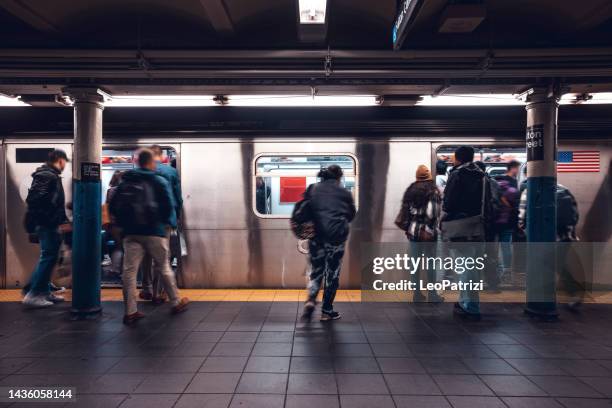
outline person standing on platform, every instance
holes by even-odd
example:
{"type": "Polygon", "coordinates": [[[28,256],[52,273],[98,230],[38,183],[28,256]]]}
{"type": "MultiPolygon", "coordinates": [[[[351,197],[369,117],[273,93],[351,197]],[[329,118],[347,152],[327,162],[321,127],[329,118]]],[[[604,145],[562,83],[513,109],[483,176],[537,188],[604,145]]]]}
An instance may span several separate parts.
{"type": "Polygon", "coordinates": [[[124,237],[123,288],[125,308],[124,323],[131,324],[145,316],[137,310],[137,272],[145,254],[153,259],[153,273],[160,277],[172,305],[172,313],[179,313],[185,311],[190,301],[186,298],[180,298],[174,274],[169,265],[169,232],[174,206],[170,187],[166,180],[157,173],[153,154],[150,149],[141,149],[137,154],[137,168],[124,173],[120,184],[109,205],[110,211],[123,231],[124,237]]]}
{"type": "Polygon", "coordinates": [[[342,259],[344,254],[345,244],[349,234],[349,224],[354,219],[356,212],[354,200],[350,192],[340,184],[343,176],[343,170],[337,165],[333,165],[321,170],[318,175],[321,181],[308,187],[303,197],[307,202],[314,226],[314,237],[309,242],[309,252],[311,267],[310,280],[307,288],[308,298],[304,306],[302,319],[309,321],[316,306],[316,299],[319,291],[324,283],[323,303],[321,311],[321,321],[335,320],[341,318],[340,314],[333,309],[333,303],[339,284],[339,278],[342,259]]]}
{"type": "Polygon", "coordinates": [[[61,174],[64,170],[68,160],[66,153],[62,150],[56,149],[49,153],[47,162],[41,166],[32,174],[33,180],[26,199],[27,209],[24,221],[24,225],[28,233],[36,236],[40,245],[40,257],[31,278],[31,283],[25,286],[29,288],[23,300],[23,304],[29,307],[47,307],[64,300],[62,296],[54,294],[50,282],[53,270],[58,259],[63,233],[71,232],[71,226],[65,213],[65,196],[63,188],[61,174]]]}

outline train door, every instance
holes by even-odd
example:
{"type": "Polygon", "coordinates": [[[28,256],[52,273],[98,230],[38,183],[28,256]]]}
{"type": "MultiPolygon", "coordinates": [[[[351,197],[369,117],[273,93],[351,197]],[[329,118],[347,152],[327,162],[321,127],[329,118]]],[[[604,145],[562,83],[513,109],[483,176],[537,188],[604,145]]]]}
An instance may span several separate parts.
{"type": "Polygon", "coordinates": [[[5,210],[6,196],[5,192],[6,176],[4,140],[0,140],[0,288],[5,288],[6,286],[5,261],[2,259],[6,259],[5,244],[6,231],[5,216],[5,210]]]}
{"type": "MultiPolygon", "coordinates": [[[[47,158],[47,154],[54,149],[64,149],[71,160],[72,154],[72,143],[9,143],[4,144],[6,163],[5,195],[6,199],[6,235],[5,288],[11,288],[22,287],[29,279],[38,256],[38,246],[29,242],[28,237],[23,227],[22,222],[26,208],[25,201],[32,179],[31,175],[47,158]]],[[[67,203],[71,201],[71,192],[72,170],[68,165],[62,175],[67,203]]]]}
{"type": "MultiPolygon", "coordinates": [[[[134,156],[138,148],[143,146],[133,145],[129,146],[123,145],[104,145],[102,153],[101,178],[102,184],[102,203],[104,209],[108,195],[109,189],[118,184],[123,173],[134,168],[134,156]]],[[[122,250],[118,228],[110,223],[105,223],[103,214],[103,229],[102,234],[103,247],[102,272],[101,283],[103,287],[116,287],[121,286],[121,270],[122,250]]],[[[173,268],[177,272],[177,277],[181,284],[181,255],[180,234],[171,235],[171,245],[172,255],[170,261],[173,268]]],[[[163,164],[178,168],[178,146],[163,146],[163,164]]]]}

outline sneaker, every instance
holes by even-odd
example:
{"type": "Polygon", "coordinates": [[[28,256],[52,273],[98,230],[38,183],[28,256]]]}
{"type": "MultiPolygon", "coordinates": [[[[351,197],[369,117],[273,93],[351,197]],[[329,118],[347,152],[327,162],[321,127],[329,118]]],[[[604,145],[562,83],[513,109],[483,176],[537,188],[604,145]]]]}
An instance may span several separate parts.
{"type": "Polygon", "coordinates": [[[49,288],[51,292],[59,293],[63,293],[67,290],[66,289],[65,287],[56,286],[55,284],[51,283],[49,284],[49,288]]]}
{"type": "Polygon", "coordinates": [[[307,300],[309,301],[306,301],[304,306],[302,315],[301,316],[301,320],[307,322],[311,321],[312,315],[316,306],[316,302],[312,300],[307,300]]]}
{"type": "Polygon", "coordinates": [[[111,265],[112,263],[111,257],[107,254],[105,254],[103,259],[101,263],[101,266],[106,267],[111,265]]]}
{"type": "Polygon", "coordinates": [[[328,312],[324,311],[321,312],[321,317],[320,321],[327,321],[336,320],[341,318],[341,316],[338,312],[332,311],[328,312]]]}
{"type": "Polygon", "coordinates": [[[45,295],[34,295],[29,292],[24,298],[21,303],[26,306],[32,308],[43,308],[48,307],[53,305],[53,302],[47,300],[45,295]]]}
{"type": "Polygon", "coordinates": [[[175,256],[173,259],[172,257],[171,263],[171,267],[173,268],[177,268],[178,266],[178,260],[175,256]]]}
{"type": "Polygon", "coordinates": [[[45,299],[53,303],[57,303],[64,302],[65,300],[65,298],[63,296],[57,295],[53,293],[49,293],[45,299]]]}
{"type": "Polygon", "coordinates": [[[180,300],[178,304],[173,307],[172,306],[171,313],[174,314],[178,314],[184,312],[187,308],[189,303],[189,299],[185,297],[180,300]]]}
{"type": "Polygon", "coordinates": [[[140,291],[139,296],[140,299],[149,301],[153,299],[153,295],[150,292],[140,291]]]}
{"type": "Polygon", "coordinates": [[[477,321],[481,320],[481,316],[480,313],[475,313],[467,312],[459,303],[455,303],[454,306],[453,313],[463,318],[470,320],[477,321]]]}
{"type": "Polygon", "coordinates": [[[137,312],[127,315],[126,314],[123,318],[123,324],[128,325],[130,325],[141,319],[145,317],[146,316],[142,313],[137,311],[137,312]]]}

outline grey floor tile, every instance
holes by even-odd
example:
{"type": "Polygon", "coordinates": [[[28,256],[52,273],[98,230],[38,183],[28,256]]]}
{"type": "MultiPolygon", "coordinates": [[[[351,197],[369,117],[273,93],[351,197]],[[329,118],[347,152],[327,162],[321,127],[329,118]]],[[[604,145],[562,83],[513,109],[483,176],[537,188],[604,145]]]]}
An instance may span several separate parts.
{"type": "Polygon", "coordinates": [[[381,395],[340,395],[340,406],[343,408],[370,408],[374,407],[379,408],[395,408],[393,400],[391,396],[381,395]]]}
{"type": "Polygon", "coordinates": [[[293,342],[293,331],[282,331],[278,332],[270,331],[266,331],[264,332],[260,332],[257,338],[257,342],[276,343],[293,342]]]}
{"type": "Polygon", "coordinates": [[[580,377],[580,380],[587,384],[607,398],[612,398],[612,378],[608,377],[580,377]]]}
{"type": "Polygon", "coordinates": [[[161,359],[156,367],[156,371],[163,373],[193,373],[197,372],[202,365],[205,360],[205,357],[176,357],[166,357],[161,359]]]}
{"type": "Polygon", "coordinates": [[[230,408],[283,408],[284,402],[284,395],[240,394],[235,394],[231,402],[230,408]]]}
{"type": "Polygon", "coordinates": [[[564,407],[553,398],[531,397],[503,397],[502,399],[506,405],[510,408],[562,408],[564,407]]]}
{"type": "Polygon", "coordinates": [[[334,372],[334,369],[332,359],[328,357],[291,357],[291,361],[290,370],[291,373],[330,373],[334,372]]]}
{"type": "Polygon", "coordinates": [[[498,355],[502,358],[538,358],[539,356],[536,352],[525,346],[521,345],[490,345],[489,348],[498,355]]]}
{"type": "Polygon", "coordinates": [[[285,404],[285,408],[339,408],[339,399],[337,395],[320,395],[287,395],[285,404]]]}
{"type": "Polygon", "coordinates": [[[36,360],[34,358],[30,358],[24,357],[26,358],[4,358],[0,359],[0,375],[8,374],[12,374],[17,372],[30,364],[36,360]]]}
{"type": "Polygon", "coordinates": [[[566,372],[551,360],[538,358],[539,359],[507,359],[506,361],[519,371],[522,375],[566,375],[566,372]]]}
{"type": "Polygon", "coordinates": [[[594,360],[566,359],[556,359],[551,361],[552,363],[560,368],[568,375],[575,376],[589,376],[608,377],[612,377],[612,372],[594,360]]]}
{"type": "Polygon", "coordinates": [[[334,369],[336,373],[379,373],[380,369],[376,360],[372,357],[344,357],[342,358],[337,358],[333,360],[334,369]]]}
{"type": "Polygon", "coordinates": [[[491,359],[487,358],[466,358],[461,361],[475,374],[503,374],[510,375],[519,374],[519,372],[505,361],[503,359],[495,358],[491,359]]]}
{"type": "Polygon", "coordinates": [[[135,395],[131,395],[126,398],[120,406],[122,408],[172,408],[179,396],[178,394],[137,394],[135,395]]]}
{"type": "Polygon", "coordinates": [[[510,375],[482,375],[480,377],[493,391],[497,396],[547,396],[547,394],[527,378],[522,376],[510,375]]]}
{"type": "Polygon", "coordinates": [[[290,357],[267,357],[251,356],[248,361],[244,372],[278,373],[285,373],[289,372],[290,361],[290,357]]]}
{"type": "Polygon", "coordinates": [[[393,398],[395,402],[397,408],[452,408],[448,402],[445,397],[439,396],[420,396],[416,395],[412,396],[404,395],[394,395],[393,398]]]}
{"type": "Polygon", "coordinates": [[[597,391],[578,379],[573,377],[553,376],[531,376],[528,378],[551,396],[560,397],[573,397],[592,398],[603,397],[597,391]]]}
{"type": "Polygon", "coordinates": [[[383,373],[412,373],[416,374],[421,373],[425,373],[425,369],[420,362],[416,358],[406,357],[378,357],[377,360],[383,373]]]}
{"type": "Polygon", "coordinates": [[[290,374],[287,391],[288,394],[311,394],[315,393],[320,394],[337,394],[338,390],[335,377],[333,374],[290,374]]]}
{"type": "Polygon", "coordinates": [[[453,408],[506,408],[505,404],[500,399],[496,397],[474,396],[449,396],[447,397],[451,404],[453,408]]]}
{"type": "Polygon", "coordinates": [[[141,393],[145,394],[152,393],[167,393],[178,394],[183,393],[195,374],[187,373],[164,373],[162,374],[154,374],[147,376],[143,382],[139,385],[135,391],[135,393],[141,393]]]}
{"type": "Polygon", "coordinates": [[[368,343],[342,343],[340,344],[334,344],[332,350],[332,355],[339,357],[369,357],[373,356],[372,349],[368,343]]]}
{"type": "Polygon", "coordinates": [[[189,334],[184,340],[184,342],[216,342],[220,340],[224,333],[220,331],[216,332],[208,331],[201,331],[203,332],[194,331],[189,334]]]}
{"type": "Polygon", "coordinates": [[[259,333],[257,332],[252,332],[230,331],[226,331],[220,340],[220,342],[227,342],[250,343],[254,343],[256,340],[259,333]]]}
{"type": "Polygon", "coordinates": [[[237,393],[252,394],[283,394],[286,392],[287,380],[287,374],[263,373],[244,373],[241,378],[236,391],[237,393]]]}
{"type": "Polygon", "coordinates": [[[432,376],[444,395],[469,395],[473,396],[484,395],[493,395],[492,391],[475,375],[434,375],[432,376]]]}
{"type": "Polygon", "coordinates": [[[187,393],[212,393],[216,394],[233,393],[235,390],[241,375],[240,373],[197,373],[185,391],[187,393]]]}
{"type": "Polygon", "coordinates": [[[292,348],[292,343],[269,343],[261,342],[259,343],[255,343],[253,350],[252,355],[257,356],[291,356],[292,348]]]}
{"type": "Polygon", "coordinates": [[[127,397],[126,395],[81,395],[83,394],[77,396],[77,401],[66,404],[72,408],[118,408],[121,404],[127,397]]]}
{"type": "Polygon", "coordinates": [[[215,346],[217,344],[214,342],[202,342],[200,341],[196,342],[190,341],[192,342],[184,342],[179,345],[170,352],[169,356],[205,357],[208,356],[215,346]]]}
{"type": "Polygon", "coordinates": [[[389,393],[383,377],[381,374],[338,374],[336,378],[340,395],[341,394],[364,394],[368,395],[385,394],[389,393]]]}
{"type": "Polygon", "coordinates": [[[292,356],[307,356],[324,357],[332,355],[332,348],[330,344],[325,342],[306,342],[302,343],[298,342],[294,342],[292,352],[292,356]]]}
{"type": "Polygon", "coordinates": [[[86,389],[82,389],[82,393],[103,394],[117,394],[130,393],[134,392],[139,385],[145,380],[147,374],[141,373],[135,374],[113,373],[109,373],[101,376],[91,383],[86,389]]]}
{"type": "Polygon", "coordinates": [[[471,374],[472,372],[462,361],[458,359],[444,358],[429,358],[425,359],[421,359],[419,360],[421,364],[429,374],[471,374]]]}
{"type": "Polygon", "coordinates": [[[208,356],[199,370],[201,372],[235,372],[239,373],[243,371],[245,367],[249,357],[222,357],[208,356]]]}
{"type": "Polygon", "coordinates": [[[233,396],[232,394],[183,394],[179,399],[173,408],[228,408],[229,405],[233,396]]]}
{"type": "Polygon", "coordinates": [[[425,374],[385,374],[384,377],[389,388],[392,394],[397,395],[437,395],[441,394],[440,389],[429,375],[425,374]]]}
{"type": "Polygon", "coordinates": [[[413,355],[407,345],[402,343],[372,343],[371,346],[375,356],[378,357],[412,357],[413,355]]]}
{"type": "Polygon", "coordinates": [[[612,400],[608,399],[601,399],[579,398],[557,398],[557,401],[561,403],[565,408],[610,408],[612,405],[612,400]]]}

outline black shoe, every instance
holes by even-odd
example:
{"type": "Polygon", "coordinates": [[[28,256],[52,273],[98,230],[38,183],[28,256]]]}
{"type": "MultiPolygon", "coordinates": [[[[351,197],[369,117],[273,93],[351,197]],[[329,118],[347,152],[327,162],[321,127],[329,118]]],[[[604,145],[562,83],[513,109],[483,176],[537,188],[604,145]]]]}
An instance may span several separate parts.
{"type": "Polygon", "coordinates": [[[320,321],[326,321],[337,320],[341,318],[341,316],[338,312],[332,311],[328,312],[322,311],[320,321]]]}
{"type": "Polygon", "coordinates": [[[310,322],[313,313],[315,309],[316,303],[316,302],[312,300],[307,300],[309,301],[306,301],[304,306],[302,315],[301,316],[301,320],[305,322],[310,322]]]}
{"type": "Polygon", "coordinates": [[[453,313],[463,318],[475,321],[477,321],[481,320],[481,316],[480,313],[475,313],[467,312],[459,303],[455,303],[454,306],[453,313]]]}

